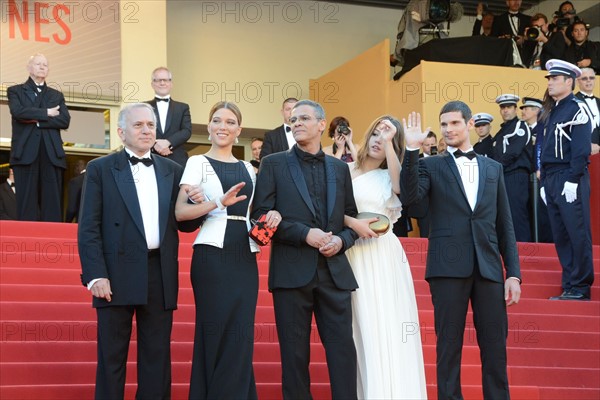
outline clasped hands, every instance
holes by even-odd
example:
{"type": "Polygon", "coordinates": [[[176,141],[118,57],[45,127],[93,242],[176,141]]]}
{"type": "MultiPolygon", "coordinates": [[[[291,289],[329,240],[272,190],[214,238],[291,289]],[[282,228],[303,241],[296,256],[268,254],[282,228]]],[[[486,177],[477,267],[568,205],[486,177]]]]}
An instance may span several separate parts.
{"type": "Polygon", "coordinates": [[[167,156],[171,154],[172,154],[171,145],[171,144],[168,140],[164,139],[157,139],[153,147],[155,151],[159,154],[163,156],[167,156]]]}
{"type": "Polygon", "coordinates": [[[322,254],[326,257],[330,257],[338,253],[342,249],[343,245],[342,241],[340,237],[332,234],[332,232],[325,232],[318,228],[311,228],[306,238],[306,243],[312,247],[317,248],[321,254],[322,254]]]}

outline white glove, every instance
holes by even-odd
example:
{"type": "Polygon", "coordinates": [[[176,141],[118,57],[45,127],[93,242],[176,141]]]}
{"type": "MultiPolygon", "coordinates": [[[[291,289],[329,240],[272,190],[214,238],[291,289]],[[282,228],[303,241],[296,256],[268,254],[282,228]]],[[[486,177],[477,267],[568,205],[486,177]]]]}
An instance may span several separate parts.
{"type": "Polygon", "coordinates": [[[577,190],[578,184],[567,181],[566,181],[562,192],[561,195],[565,195],[565,196],[567,203],[571,203],[575,201],[577,198],[577,190]]]}
{"type": "Polygon", "coordinates": [[[547,204],[547,203],[545,191],[544,187],[541,187],[540,190],[540,196],[543,201],[546,206],[547,204]]]}

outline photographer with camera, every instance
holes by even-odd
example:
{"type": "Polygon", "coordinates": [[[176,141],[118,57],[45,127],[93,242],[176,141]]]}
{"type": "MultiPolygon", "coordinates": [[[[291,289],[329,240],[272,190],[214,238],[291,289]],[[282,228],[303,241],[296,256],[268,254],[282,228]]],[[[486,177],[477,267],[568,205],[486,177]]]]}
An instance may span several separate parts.
{"type": "Polygon", "coordinates": [[[356,147],[352,140],[352,130],[349,121],[344,117],[338,116],[331,121],[328,132],[329,136],[334,142],[332,146],[328,146],[323,149],[324,153],[335,157],[347,163],[355,161],[357,158],[357,152],[356,147]]]}
{"type": "Polygon", "coordinates": [[[525,31],[525,40],[523,51],[523,59],[524,65],[530,69],[541,70],[543,65],[541,60],[545,45],[549,42],[548,18],[543,14],[539,13],[531,17],[531,24],[525,31]]]}

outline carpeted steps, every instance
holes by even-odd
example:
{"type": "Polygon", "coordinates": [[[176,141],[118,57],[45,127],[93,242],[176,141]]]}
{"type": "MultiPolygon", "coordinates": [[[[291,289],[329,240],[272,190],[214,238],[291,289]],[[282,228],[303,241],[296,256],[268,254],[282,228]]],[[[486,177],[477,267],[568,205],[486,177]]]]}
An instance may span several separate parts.
{"type": "MultiPolygon", "coordinates": [[[[90,294],[79,282],[80,269],[76,243],[76,225],[1,221],[0,226],[0,399],[80,399],[93,397],[96,328],[95,313],[90,304],[90,294]]],[[[519,305],[509,308],[509,334],[508,339],[509,375],[512,399],[600,399],[600,285],[593,286],[591,302],[553,302],[546,299],[560,292],[560,266],[552,245],[519,244],[523,278],[523,297],[519,305]]],[[[255,328],[255,372],[260,399],[281,399],[279,354],[270,293],[266,290],[269,248],[259,254],[260,288],[255,328]]],[[[180,253],[180,283],[179,308],[176,312],[172,339],[173,367],[173,399],[187,398],[194,327],[193,294],[189,280],[192,234],[182,234],[180,253]]],[[[412,269],[419,309],[429,397],[435,399],[435,334],[433,326],[433,315],[428,286],[424,279],[427,241],[420,239],[401,239],[412,269]]],[[[480,364],[475,332],[469,315],[464,340],[462,379],[465,399],[482,399],[480,364]]],[[[314,398],[330,398],[325,356],[316,330],[311,343],[311,374],[314,398]]],[[[135,391],[135,340],[130,348],[126,398],[133,398],[135,391]]],[[[596,267],[600,258],[599,248],[594,248],[594,259],[596,267]]]]}

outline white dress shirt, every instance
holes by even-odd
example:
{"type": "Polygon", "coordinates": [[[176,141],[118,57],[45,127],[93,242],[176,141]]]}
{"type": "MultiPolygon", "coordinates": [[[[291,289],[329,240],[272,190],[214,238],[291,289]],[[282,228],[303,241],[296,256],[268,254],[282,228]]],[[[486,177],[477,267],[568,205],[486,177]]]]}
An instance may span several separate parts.
{"type": "MultiPolygon", "coordinates": [[[[468,202],[473,211],[476,205],[479,182],[479,171],[477,159],[476,157],[471,160],[465,157],[454,158],[454,153],[457,149],[448,145],[447,151],[452,154],[461,178],[468,202]]],[[[473,151],[472,147],[467,151],[473,151]]]]}
{"type": "Polygon", "coordinates": [[[285,133],[288,145],[288,148],[292,148],[296,143],[290,126],[285,124],[284,125],[283,124],[285,133]]]}
{"type": "Polygon", "coordinates": [[[169,99],[169,101],[165,102],[166,101],[158,101],[156,102],[158,111],[161,128],[163,132],[166,130],[166,122],[168,111],[170,101],[170,96],[164,96],[166,97],[159,96],[155,96],[156,98],[169,99]]]}

